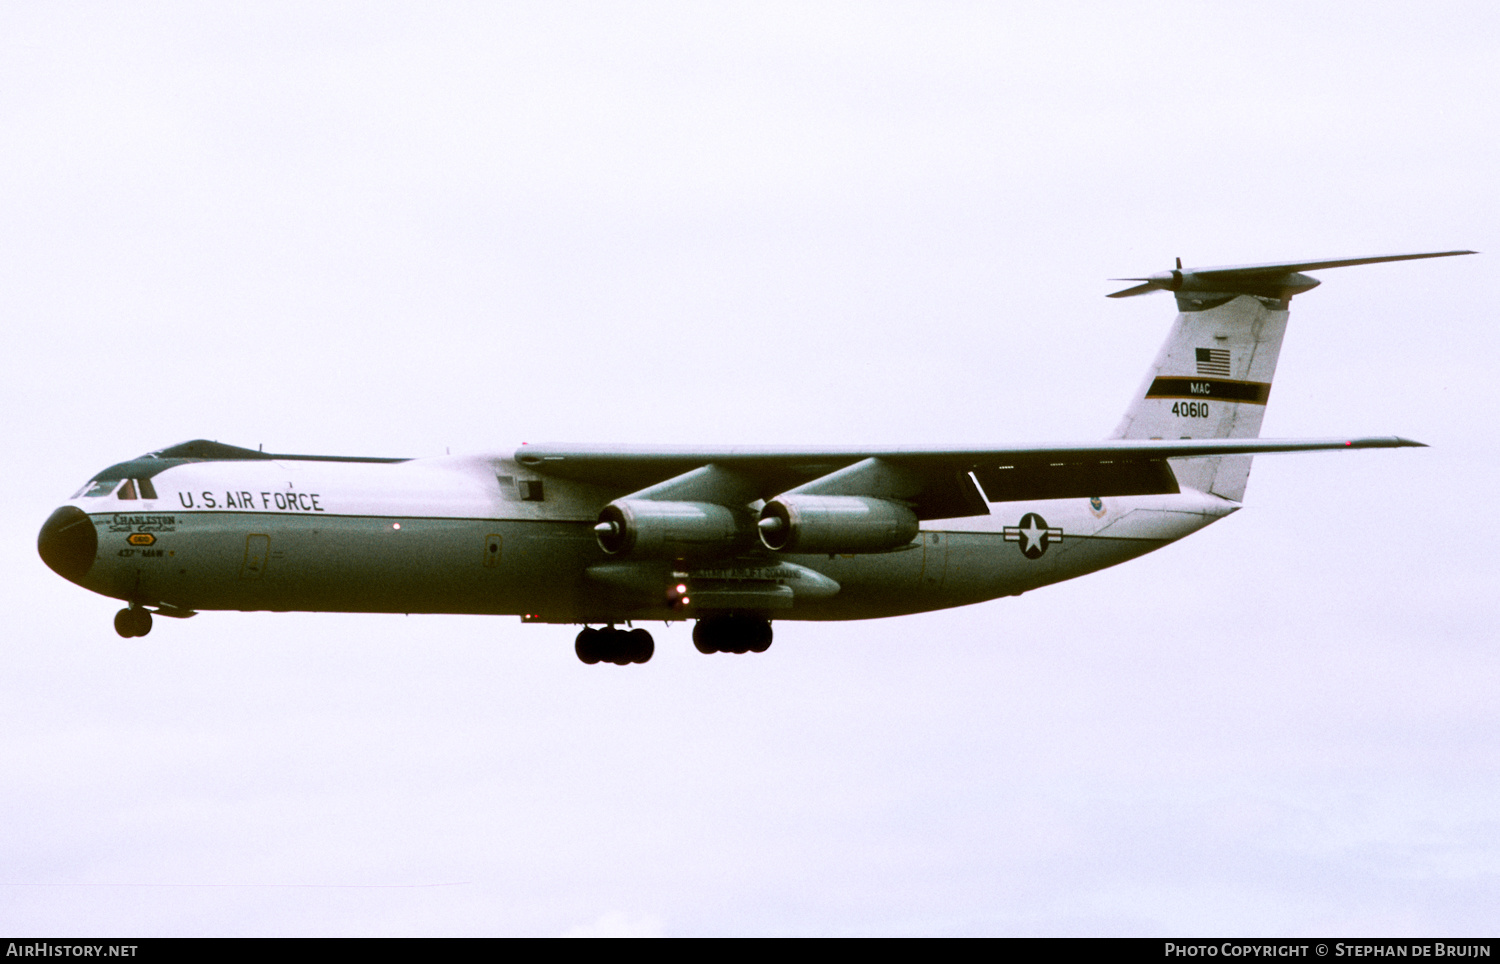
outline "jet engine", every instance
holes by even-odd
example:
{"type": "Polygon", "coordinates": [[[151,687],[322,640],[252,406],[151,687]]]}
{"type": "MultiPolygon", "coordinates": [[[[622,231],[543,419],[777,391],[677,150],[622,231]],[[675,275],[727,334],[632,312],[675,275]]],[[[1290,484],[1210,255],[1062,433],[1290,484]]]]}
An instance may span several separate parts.
{"type": "Polygon", "coordinates": [[[677,558],[719,555],[737,550],[752,543],[749,513],[713,503],[661,501],[638,499],[620,499],[605,505],[594,528],[599,546],[610,555],[628,555],[639,558],[677,558]]]}
{"type": "Polygon", "coordinates": [[[866,553],[890,551],[910,543],[918,534],[918,519],[911,510],[895,502],[870,497],[787,494],[773,499],[764,506],[757,527],[761,541],[766,547],[776,551],[810,553],[866,553]]]}

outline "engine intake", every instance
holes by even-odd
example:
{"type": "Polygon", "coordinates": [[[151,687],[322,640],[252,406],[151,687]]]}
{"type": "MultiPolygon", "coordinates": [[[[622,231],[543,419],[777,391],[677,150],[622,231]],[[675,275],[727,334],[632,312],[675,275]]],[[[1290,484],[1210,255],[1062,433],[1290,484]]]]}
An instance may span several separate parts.
{"type": "Polygon", "coordinates": [[[605,506],[594,529],[599,546],[610,555],[644,558],[680,558],[714,556],[732,552],[751,543],[749,515],[714,503],[619,499],[605,506]]]}
{"type": "Polygon", "coordinates": [[[764,506],[757,527],[761,541],[769,549],[784,552],[820,553],[868,553],[890,551],[910,543],[918,534],[918,520],[911,510],[895,502],[869,497],[801,495],[790,494],[777,497],[764,506]]]}

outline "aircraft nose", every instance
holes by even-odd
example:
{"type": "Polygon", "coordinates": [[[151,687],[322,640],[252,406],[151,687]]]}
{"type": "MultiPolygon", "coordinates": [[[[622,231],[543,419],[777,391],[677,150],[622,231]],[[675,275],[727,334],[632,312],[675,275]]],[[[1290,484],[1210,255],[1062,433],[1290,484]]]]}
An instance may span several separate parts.
{"type": "Polygon", "coordinates": [[[98,548],[98,539],[94,524],[87,514],[75,506],[64,506],[57,509],[42,526],[38,539],[38,550],[44,562],[61,576],[75,582],[83,578],[94,564],[98,548]]]}

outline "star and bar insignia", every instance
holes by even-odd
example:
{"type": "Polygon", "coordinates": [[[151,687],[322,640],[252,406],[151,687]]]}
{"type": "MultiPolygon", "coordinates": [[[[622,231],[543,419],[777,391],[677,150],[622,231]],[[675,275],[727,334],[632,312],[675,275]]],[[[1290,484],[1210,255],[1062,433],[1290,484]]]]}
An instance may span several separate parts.
{"type": "Polygon", "coordinates": [[[1049,527],[1043,517],[1036,513],[1026,513],[1021,519],[1018,526],[1005,526],[1003,532],[1005,541],[1020,543],[1019,548],[1025,557],[1033,560],[1041,557],[1051,543],[1062,541],[1064,533],[1061,528],[1049,527]]]}

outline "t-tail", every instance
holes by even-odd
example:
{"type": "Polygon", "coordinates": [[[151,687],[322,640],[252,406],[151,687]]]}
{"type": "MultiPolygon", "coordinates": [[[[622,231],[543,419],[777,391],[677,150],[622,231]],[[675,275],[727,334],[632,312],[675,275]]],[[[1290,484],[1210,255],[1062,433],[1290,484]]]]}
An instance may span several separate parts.
{"type": "MultiPolygon", "coordinates": [[[[1384,262],[1442,257],[1476,253],[1465,250],[1303,262],[1183,269],[1179,258],[1176,269],[1143,278],[1115,279],[1144,282],[1108,296],[1120,299],[1163,289],[1174,292],[1180,312],[1141,386],[1111,438],[1122,439],[1213,439],[1258,438],[1288,318],[1291,298],[1321,283],[1301,271],[1384,262]]],[[[1243,499],[1253,457],[1245,455],[1172,460],[1179,485],[1238,502],[1243,499]]]]}

